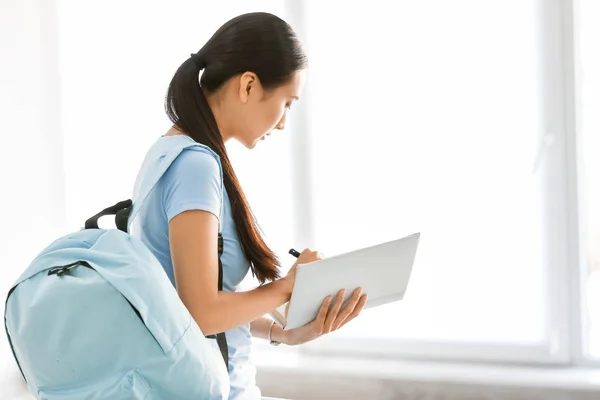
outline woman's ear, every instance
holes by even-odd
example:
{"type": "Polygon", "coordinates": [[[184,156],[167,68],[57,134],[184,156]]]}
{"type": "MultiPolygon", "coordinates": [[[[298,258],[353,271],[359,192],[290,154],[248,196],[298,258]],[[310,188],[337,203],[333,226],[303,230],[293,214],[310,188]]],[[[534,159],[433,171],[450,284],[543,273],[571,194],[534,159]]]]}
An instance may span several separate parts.
{"type": "Polygon", "coordinates": [[[240,76],[239,81],[239,97],[242,103],[247,103],[251,96],[260,98],[261,93],[261,89],[262,89],[256,74],[252,72],[245,72],[240,76]]]}

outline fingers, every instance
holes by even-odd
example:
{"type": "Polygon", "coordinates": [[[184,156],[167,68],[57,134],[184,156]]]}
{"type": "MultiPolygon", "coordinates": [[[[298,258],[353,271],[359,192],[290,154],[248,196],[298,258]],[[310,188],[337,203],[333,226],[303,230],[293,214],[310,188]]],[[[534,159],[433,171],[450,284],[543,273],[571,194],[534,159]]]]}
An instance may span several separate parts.
{"type": "Polygon", "coordinates": [[[328,313],[325,321],[324,328],[324,332],[326,333],[331,331],[334,323],[337,317],[344,300],[346,290],[344,288],[337,293],[334,305],[328,313]]]}
{"type": "Polygon", "coordinates": [[[354,310],[360,301],[362,290],[361,288],[358,288],[353,291],[352,295],[342,310],[340,311],[335,320],[332,327],[332,330],[336,330],[343,325],[344,322],[354,310]]]}
{"type": "Polygon", "coordinates": [[[340,328],[358,316],[364,307],[366,303],[367,299],[367,294],[363,294],[360,298],[358,302],[351,313],[345,319],[338,328],[339,329],[340,328]]]}
{"type": "Polygon", "coordinates": [[[314,323],[319,335],[324,331],[323,327],[324,327],[328,310],[332,300],[332,296],[327,296],[323,302],[320,308],[316,318],[314,321],[314,323]]]}
{"type": "Polygon", "coordinates": [[[331,295],[326,297],[322,303],[315,319],[307,325],[290,331],[296,339],[292,340],[292,344],[301,344],[315,339],[322,335],[338,329],[350,321],[358,316],[364,307],[367,300],[367,294],[360,295],[362,290],[358,288],[353,293],[350,299],[341,311],[340,310],[344,301],[345,293],[345,289],[340,290],[336,295],[335,301],[331,295]]]}
{"type": "Polygon", "coordinates": [[[317,251],[314,251],[308,248],[304,250],[303,250],[296,262],[296,264],[305,264],[319,260],[323,258],[322,254],[317,251]]]}
{"type": "Polygon", "coordinates": [[[322,335],[323,331],[323,327],[326,319],[327,312],[330,306],[332,300],[332,296],[327,296],[322,303],[315,319],[311,322],[301,327],[288,331],[292,339],[291,343],[295,345],[305,343],[315,339],[322,335]]]}

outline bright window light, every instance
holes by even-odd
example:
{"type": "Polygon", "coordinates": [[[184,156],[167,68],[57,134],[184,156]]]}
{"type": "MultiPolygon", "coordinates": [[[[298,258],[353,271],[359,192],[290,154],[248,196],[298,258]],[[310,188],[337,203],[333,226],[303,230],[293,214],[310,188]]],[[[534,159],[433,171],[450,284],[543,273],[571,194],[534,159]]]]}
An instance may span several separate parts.
{"type": "Polygon", "coordinates": [[[315,221],[318,248],[330,255],[396,238],[419,231],[422,235],[414,271],[405,301],[365,312],[361,318],[338,333],[341,337],[384,338],[481,343],[537,343],[547,340],[548,310],[545,291],[547,278],[544,199],[549,194],[542,182],[550,140],[542,135],[540,110],[540,56],[536,40],[537,15],[532,1],[436,1],[369,2],[345,2],[343,7],[333,2],[306,2],[311,66],[309,79],[315,221]]]}

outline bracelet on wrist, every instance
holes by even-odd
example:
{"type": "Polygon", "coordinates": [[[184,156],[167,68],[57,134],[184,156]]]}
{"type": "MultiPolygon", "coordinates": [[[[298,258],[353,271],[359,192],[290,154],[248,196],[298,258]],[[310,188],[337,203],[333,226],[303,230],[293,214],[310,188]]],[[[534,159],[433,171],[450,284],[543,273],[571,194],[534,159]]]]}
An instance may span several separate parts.
{"type": "Polygon", "coordinates": [[[274,341],[271,336],[273,327],[275,325],[275,321],[273,320],[270,325],[268,332],[267,338],[270,344],[276,346],[278,346],[282,342],[274,341]]]}

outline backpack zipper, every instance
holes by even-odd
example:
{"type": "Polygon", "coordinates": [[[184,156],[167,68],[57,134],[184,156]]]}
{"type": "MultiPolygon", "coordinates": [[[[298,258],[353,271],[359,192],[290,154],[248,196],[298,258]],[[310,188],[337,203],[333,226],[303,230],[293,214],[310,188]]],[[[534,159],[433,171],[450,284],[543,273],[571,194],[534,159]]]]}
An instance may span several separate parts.
{"type": "Polygon", "coordinates": [[[89,263],[85,261],[80,260],[63,266],[57,266],[53,267],[48,270],[48,276],[56,274],[59,277],[67,273],[71,270],[79,266],[84,266],[88,268],[93,269],[89,263]]]}

